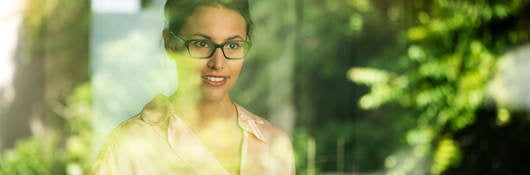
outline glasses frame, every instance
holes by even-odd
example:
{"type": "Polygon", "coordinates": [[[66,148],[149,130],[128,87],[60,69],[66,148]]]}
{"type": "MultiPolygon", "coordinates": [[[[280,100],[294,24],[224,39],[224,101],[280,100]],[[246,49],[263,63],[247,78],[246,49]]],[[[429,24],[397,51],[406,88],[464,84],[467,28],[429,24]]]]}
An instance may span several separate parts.
{"type": "Polygon", "coordinates": [[[206,59],[210,59],[214,54],[218,48],[220,48],[222,52],[225,59],[232,60],[238,60],[242,59],[246,56],[252,45],[252,43],[251,42],[246,40],[242,41],[243,42],[249,47],[245,49],[244,50],[244,56],[240,58],[233,58],[226,56],[224,49],[224,46],[230,42],[226,42],[219,44],[218,44],[212,41],[213,46],[214,46],[210,54],[210,55],[203,57],[197,57],[192,55],[190,50],[189,47],[190,42],[195,41],[200,41],[198,40],[193,40],[195,39],[190,40],[186,40],[172,32],[173,31],[168,32],[175,38],[182,42],[186,48],[189,56],[194,57],[192,58],[206,59]]]}

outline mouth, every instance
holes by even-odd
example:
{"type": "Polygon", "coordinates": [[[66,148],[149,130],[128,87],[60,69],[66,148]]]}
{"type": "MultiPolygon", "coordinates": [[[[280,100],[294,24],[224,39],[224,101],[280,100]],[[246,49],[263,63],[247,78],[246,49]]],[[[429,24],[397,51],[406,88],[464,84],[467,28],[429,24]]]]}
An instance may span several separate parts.
{"type": "Polygon", "coordinates": [[[204,83],[204,84],[217,87],[217,86],[221,86],[227,83],[227,81],[231,78],[228,76],[219,76],[209,75],[205,75],[201,77],[204,83]]]}

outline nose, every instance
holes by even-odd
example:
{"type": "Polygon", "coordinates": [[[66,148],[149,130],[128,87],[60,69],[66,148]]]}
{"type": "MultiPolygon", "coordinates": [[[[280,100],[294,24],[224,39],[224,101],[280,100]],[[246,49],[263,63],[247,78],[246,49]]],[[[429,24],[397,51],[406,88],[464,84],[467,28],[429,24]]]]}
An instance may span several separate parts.
{"type": "Polygon", "coordinates": [[[214,51],[214,55],[213,53],[212,58],[210,58],[207,64],[208,68],[209,68],[213,70],[219,70],[224,69],[225,63],[225,58],[223,53],[221,49],[222,48],[216,48],[214,51]]]}

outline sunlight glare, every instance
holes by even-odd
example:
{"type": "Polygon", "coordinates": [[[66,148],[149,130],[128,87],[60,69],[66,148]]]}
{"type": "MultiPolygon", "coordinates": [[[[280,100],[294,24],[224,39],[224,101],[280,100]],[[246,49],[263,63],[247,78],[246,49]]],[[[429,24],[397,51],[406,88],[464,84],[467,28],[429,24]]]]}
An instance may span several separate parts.
{"type": "Polygon", "coordinates": [[[14,90],[11,85],[12,80],[14,71],[14,66],[13,59],[16,49],[18,37],[18,29],[20,24],[22,20],[22,8],[25,1],[0,1],[0,37],[3,41],[0,44],[0,88],[3,92],[0,97],[1,100],[11,101],[14,97],[14,90]]]}

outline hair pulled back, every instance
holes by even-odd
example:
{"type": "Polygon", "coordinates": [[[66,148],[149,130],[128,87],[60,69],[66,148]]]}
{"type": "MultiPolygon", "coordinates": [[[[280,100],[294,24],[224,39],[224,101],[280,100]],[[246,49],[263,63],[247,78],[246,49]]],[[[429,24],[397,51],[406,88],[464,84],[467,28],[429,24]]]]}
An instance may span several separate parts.
{"type": "Polygon", "coordinates": [[[174,32],[179,33],[183,26],[186,22],[187,18],[194,12],[194,10],[201,6],[221,6],[235,11],[239,13],[244,19],[246,23],[246,33],[249,38],[252,32],[253,23],[250,17],[249,6],[248,0],[167,0],[164,9],[165,17],[167,21],[166,29],[170,30],[174,32]]]}

